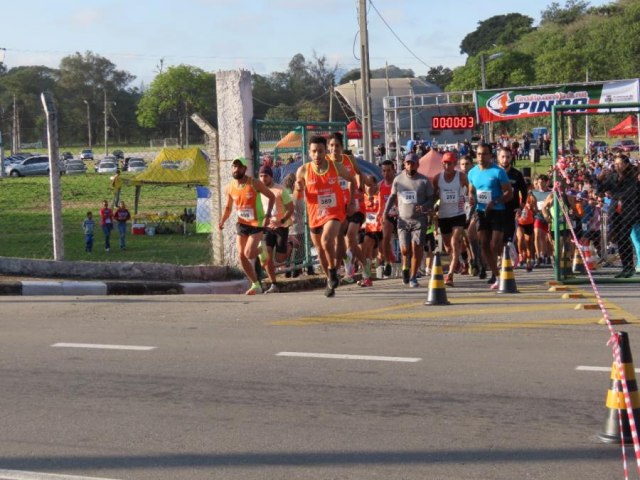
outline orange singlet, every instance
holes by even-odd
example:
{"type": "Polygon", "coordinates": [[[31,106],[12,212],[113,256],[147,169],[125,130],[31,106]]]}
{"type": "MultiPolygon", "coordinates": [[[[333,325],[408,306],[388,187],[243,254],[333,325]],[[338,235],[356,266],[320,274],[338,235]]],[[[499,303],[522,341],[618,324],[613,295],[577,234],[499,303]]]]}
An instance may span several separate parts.
{"type": "Polygon", "coordinates": [[[261,227],[264,219],[264,211],[261,196],[254,187],[252,178],[247,176],[247,180],[243,185],[233,179],[228,185],[227,190],[234,202],[236,209],[238,223],[256,227],[261,227]]]}
{"type": "Polygon", "coordinates": [[[309,228],[315,228],[320,227],[330,220],[337,220],[342,224],[346,219],[346,210],[343,196],[339,182],[340,176],[338,175],[337,168],[333,162],[329,161],[327,171],[321,174],[316,171],[313,163],[309,163],[306,169],[305,178],[305,198],[309,220],[309,228]]]}
{"type": "MultiPolygon", "coordinates": [[[[341,163],[345,168],[355,179],[356,177],[356,171],[353,162],[356,161],[346,154],[342,154],[342,160],[336,163],[341,163]]],[[[363,198],[363,194],[356,187],[355,192],[355,204],[356,208],[355,210],[365,214],[365,210],[363,198]]],[[[340,177],[340,186],[343,192],[345,205],[348,205],[350,201],[350,189],[349,182],[340,177]]]]}
{"type": "Polygon", "coordinates": [[[382,232],[382,226],[378,219],[379,202],[379,198],[378,194],[371,196],[365,195],[364,206],[365,204],[365,232],[382,232]]]}

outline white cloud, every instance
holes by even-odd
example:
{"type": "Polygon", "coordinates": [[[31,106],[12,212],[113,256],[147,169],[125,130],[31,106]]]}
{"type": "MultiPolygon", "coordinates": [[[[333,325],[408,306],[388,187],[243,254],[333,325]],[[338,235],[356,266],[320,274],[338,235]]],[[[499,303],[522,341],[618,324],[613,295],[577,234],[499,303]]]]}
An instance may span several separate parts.
{"type": "Polygon", "coordinates": [[[84,9],[77,11],[71,15],[71,21],[75,26],[88,27],[98,24],[104,24],[104,19],[105,15],[103,11],[98,9],[84,9]]]}

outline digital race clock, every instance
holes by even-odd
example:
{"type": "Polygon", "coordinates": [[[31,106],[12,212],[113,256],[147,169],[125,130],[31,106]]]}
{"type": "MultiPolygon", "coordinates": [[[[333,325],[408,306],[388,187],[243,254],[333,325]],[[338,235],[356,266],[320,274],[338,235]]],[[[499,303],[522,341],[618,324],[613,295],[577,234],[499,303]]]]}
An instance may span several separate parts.
{"type": "Polygon", "coordinates": [[[436,116],[433,116],[431,120],[431,130],[446,130],[450,129],[461,130],[473,129],[476,125],[476,120],[474,116],[470,115],[440,115],[436,116]]]}

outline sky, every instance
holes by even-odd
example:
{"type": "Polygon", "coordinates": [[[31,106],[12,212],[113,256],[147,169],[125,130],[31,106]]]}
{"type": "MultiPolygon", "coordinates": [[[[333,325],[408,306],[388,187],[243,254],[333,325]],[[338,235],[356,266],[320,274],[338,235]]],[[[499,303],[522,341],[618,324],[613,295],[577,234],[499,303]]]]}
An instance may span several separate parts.
{"type": "MultiPolygon", "coordinates": [[[[327,57],[330,66],[337,65],[343,72],[360,66],[359,53],[357,0],[148,0],[21,0],[6,2],[2,9],[3,22],[0,31],[0,58],[8,68],[27,65],[42,65],[58,69],[62,57],[89,51],[108,59],[120,70],[124,70],[137,77],[132,85],[149,84],[161,68],[183,64],[195,66],[210,72],[243,68],[262,75],[286,70],[291,57],[299,53],[312,62],[314,54],[327,57]]],[[[441,65],[452,69],[465,63],[466,55],[461,55],[459,46],[463,38],[477,28],[479,22],[495,15],[518,13],[530,16],[538,25],[541,13],[553,0],[493,0],[489,2],[474,0],[370,0],[374,7],[368,9],[368,27],[371,69],[383,68],[386,62],[401,68],[412,68],[416,75],[426,75],[429,68],[441,65]]],[[[592,6],[607,4],[611,1],[590,0],[592,6]]]]}

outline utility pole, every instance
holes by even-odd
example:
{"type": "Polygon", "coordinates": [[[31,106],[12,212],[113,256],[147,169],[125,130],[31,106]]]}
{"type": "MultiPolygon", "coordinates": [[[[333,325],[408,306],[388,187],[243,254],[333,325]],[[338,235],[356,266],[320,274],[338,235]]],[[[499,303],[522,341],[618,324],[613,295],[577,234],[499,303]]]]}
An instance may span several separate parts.
{"type": "Polygon", "coordinates": [[[370,98],[370,76],[369,53],[366,6],[366,0],[359,0],[359,18],[360,40],[362,94],[361,98],[362,102],[362,117],[363,139],[364,158],[373,163],[372,134],[371,103],[370,98]]]}
{"type": "Polygon", "coordinates": [[[87,113],[87,126],[88,142],[88,146],[91,150],[92,146],[91,125],[90,106],[89,102],[87,100],[83,100],[86,105],[87,113]]]}
{"type": "Polygon", "coordinates": [[[108,116],[107,95],[106,88],[105,86],[104,93],[104,142],[105,156],[109,155],[108,154],[108,116]]]}

